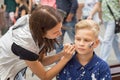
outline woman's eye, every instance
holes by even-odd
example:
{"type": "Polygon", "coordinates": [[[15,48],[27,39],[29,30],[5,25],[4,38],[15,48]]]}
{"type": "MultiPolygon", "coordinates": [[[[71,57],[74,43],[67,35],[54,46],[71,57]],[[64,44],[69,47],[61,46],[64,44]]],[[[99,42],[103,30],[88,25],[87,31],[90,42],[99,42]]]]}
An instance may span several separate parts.
{"type": "Polygon", "coordinates": [[[78,38],[75,40],[79,41],[82,39],[78,38]]]}

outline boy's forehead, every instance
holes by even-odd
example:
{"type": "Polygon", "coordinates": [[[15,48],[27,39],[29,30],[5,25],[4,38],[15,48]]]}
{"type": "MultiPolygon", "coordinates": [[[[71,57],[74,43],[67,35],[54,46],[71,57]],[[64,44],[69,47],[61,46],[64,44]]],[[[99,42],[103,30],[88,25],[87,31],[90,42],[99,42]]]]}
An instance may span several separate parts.
{"type": "Polygon", "coordinates": [[[78,37],[92,37],[92,38],[96,37],[94,32],[92,30],[88,29],[80,29],[76,31],[75,36],[78,37]]]}
{"type": "Polygon", "coordinates": [[[78,29],[77,28],[76,33],[93,33],[95,32],[91,30],[93,29],[85,28],[80,28],[82,29],[78,29]]]}

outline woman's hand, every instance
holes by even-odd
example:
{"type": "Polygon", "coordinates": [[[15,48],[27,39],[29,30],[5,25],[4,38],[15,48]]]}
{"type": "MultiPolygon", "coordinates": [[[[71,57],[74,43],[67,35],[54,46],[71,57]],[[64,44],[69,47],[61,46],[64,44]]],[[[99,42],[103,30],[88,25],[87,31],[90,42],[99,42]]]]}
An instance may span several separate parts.
{"type": "Polygon", "coordinates": [[[73,45],[69,44],[65,44],[63,50],[63,57],[61,58],[67,58],[65,59],[70,60],[75,52],[75,47],[73,43],[73,45]]]}
{"type": "Polygon", "coordinates": [[[66,19],[66,22],[71,22],[74,15],[75,14],[70,13],[70,15],[69,13],[66,19]]]}

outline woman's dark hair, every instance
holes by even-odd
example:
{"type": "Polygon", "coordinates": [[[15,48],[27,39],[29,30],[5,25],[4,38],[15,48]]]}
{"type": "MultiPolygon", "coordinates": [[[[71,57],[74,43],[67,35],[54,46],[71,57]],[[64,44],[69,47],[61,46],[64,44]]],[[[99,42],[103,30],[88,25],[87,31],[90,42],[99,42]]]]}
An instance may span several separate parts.
{"type": "Polygon", "coordinates": [[[56,39],[48,39],[43,37],[46,33],[47,31],[55,27],[58,23],[62,22],[62,17],[59,12],[55,9],[49,6],[40,6],[36,8],[32,13],[29,20],[30,28],[32,34],[36,44],[39,46],[40,49],[41,47],[44,43],[44,49],[43,47],[42,51],[47,52],[49,52],[54,49],[55,45],[55,43],[57,43],[56,39]]]}

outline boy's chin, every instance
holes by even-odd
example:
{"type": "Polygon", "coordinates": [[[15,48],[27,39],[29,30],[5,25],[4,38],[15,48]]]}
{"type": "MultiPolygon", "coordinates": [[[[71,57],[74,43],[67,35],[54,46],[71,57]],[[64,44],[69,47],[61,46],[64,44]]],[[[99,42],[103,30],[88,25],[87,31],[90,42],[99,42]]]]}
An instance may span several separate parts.
{"type": "Polygon", "coordinates": [[[77,54],[82,55],[87,54],[85,52],[77,51],[77,54]]]}

